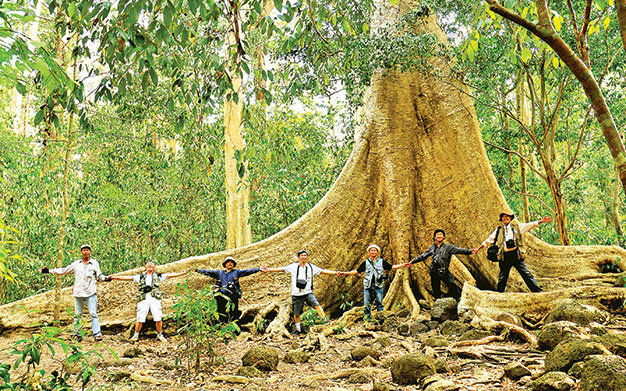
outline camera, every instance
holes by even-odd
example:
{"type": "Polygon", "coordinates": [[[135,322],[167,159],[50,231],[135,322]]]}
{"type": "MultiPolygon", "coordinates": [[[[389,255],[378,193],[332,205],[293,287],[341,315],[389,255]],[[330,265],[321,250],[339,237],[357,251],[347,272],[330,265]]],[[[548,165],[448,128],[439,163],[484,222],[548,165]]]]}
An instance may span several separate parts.
{"type": "Polygon", "coordinates": [[[150,293],[152,290],[152,286],[146,286],[143,288],[143,292],[146,293],[150,293]]]}
{"type": "Polygon", "coordinates": [[[516,247],[516,244],[514,239],[510,239],[506,241],[506,247],[509,249],[516,247]]]}

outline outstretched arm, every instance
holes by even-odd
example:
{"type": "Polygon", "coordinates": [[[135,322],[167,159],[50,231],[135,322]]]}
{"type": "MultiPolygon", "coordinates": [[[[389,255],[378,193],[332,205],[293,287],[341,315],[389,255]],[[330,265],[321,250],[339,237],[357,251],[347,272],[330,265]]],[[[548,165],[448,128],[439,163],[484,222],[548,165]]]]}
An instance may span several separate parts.
{"type": "Polygon", "coordinates": [[[360,273],[355,269],[347,272],[341,272],[343,271],[338,272],[337,276],[338,276],[356,275],[360,273]]]}
{"type": "Polygon", "coordinates": [[[261,267],[260,270],[262,272],[284,272],[284,267],[273,268],[261,267]]]}
{"type": "Polygon", "coordinates": [[[186,271],[181,271],[183,272],[169,274],[165,276],[165,279],[173,278],[182,276],[188,274],[189,270],[184,270],[186,271]]]}
{"type": "Polygon", "coordinates": [[[459,247],[452,245],[452,249],[451,253],[454,254],[460,254],[467,255],[474,254],[473,250],[459,247]]]}
{"type": "Polygon", "coordinates": [[[116,276],[112,275],[107,277],[109,280],[128,281],[132,281],[134,280],[133,276],[116,276]]]}
{"type": "Polygon", "coordinates": [[[216,270],[204,269],[195,269],[196,272],[200,274],[206,275],[216,279],[219,278],[219,277],[216,270]]]}
{"type": "Polygon", "coordinates": [[[333,275],[338,276],[340,272],[336,271],[329,270],[325,269],[322,269],[320,273],[322,274],[329,275],[333,275]]]}
{"type": "Polygon", "coordinates": [[[262,270],[259,268],[251,268],[249,269],[240,269],[238,273],[239,278],[240,277],[244,277],[258,272],[262,270]]]}
{"type": "Polygon", "coordinates": [[[427,251],[421,254],[409,262],[411,264],[413,264],[424,261],[429,257],[432,255],[431,252],[430,247],[427,251]]]}

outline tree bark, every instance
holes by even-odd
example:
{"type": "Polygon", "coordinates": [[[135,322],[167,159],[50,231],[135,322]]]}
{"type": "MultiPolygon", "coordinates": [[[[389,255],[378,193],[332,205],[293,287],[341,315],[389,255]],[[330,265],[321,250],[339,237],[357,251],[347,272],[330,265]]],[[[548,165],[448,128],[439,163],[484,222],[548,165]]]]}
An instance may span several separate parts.
{"type": "MultiPolygon", "coordinates": [[[[330,270],[353,270],[367,257],[366,247],[373,242],[382,248],[382,257],[394,264],[406,262],[431,245],[433,229],[444,228],[447,242],[470,248],[477,246],[489,235],[498,223],[498,213],[510,211],[495,180],[487,158],[473,105],[462,82],[455,82],[448,59],[434,57],[429,60],[439,74],[409,73],[391,70],[374,74],[366,106],[362,135],[355,140],[353,152],[334,185],[316,206],[287,228],[271,237],[248,246],[222,252],[192,257],[158,267],[161,273],[192,267],[219,268],[225,256],[235,256],[241,268],[260,266],[279,267],[295,261],[294,252],[303,248],[309,251],[311,263],[330,270]]],[[[600,304],[603,295],[612,299],[624,296],[626,291],[612,286],[606,275],[598,273],[602,264],[626,258],[626,250],[615,246],[551,246],[526,233],[526,261],[542,288],[549,292],[535,294],[515,292],[527,290],[518,274],[512,272],[507,293],[498,294],[470,288],[495,289],[499,267],[486,259],[485,250],[473,256],[457,256],[452,259],[450,270],[459,286],[464,284],[465,308],[488,308],[491,301],[500,307],[546,311],[560,295],[560,290],[574,287],[583,297],[586,292],[592,292],[600,304]],[[480,295],[470,295],[470,291],[478,291],[480,295]]],[[[421,262],[410,269],[399,269],[392,277],[385,302],[387,308],[404,305],[416,312],[419,308],[417,297],[432,300],[428,267],[421,262]]],[[[134,317],[134,291],[120,288],[117,282],[99,286],[100,317],[104,326],[132,321],[134,317]]],[[[289,276],[284,273],[267,273],[243,279],[241,283],[247,304],[268,303],[289,297],[289,276]]],[[[362,278],[323,276],[315,279],[315,294],[327,313],[334,314],[342,303],[341,293],[345,293],[360,302],[363,294],[362,278]]],[[[41,308],[36,320],[46,320],[50,298],[46,293],[0,307],[0,328],[24,327],[30,318],[13,308],[41,308]]],[[[417,2],[377,0],[372,28],[377,31],[388,23],[394,24],[403,14],[417,6],[417,2]]],[[[433,33],[443,44],[448,41],[432,14],[419,23],[419,30],[433,33]]],[[[172,307],[175,282],[163,286],[165,311],[172,307]]],[[[208,279],[195,275],[189,278],[191,286],[202,286],[208,279]]],[[[126,272],[132,274],[141,271],[136,269],[126,272]]]]}
{"type": "Polygon", "coordinates": [[[626,0],[615,0],[616,7],[617,11],[620,30],[623,46],[623,47],[626,52],[626,0]]]}
{"type": "MultiPolygon", "coordinates": [[[[524,71],[520,69],[517,76],[516,97],[516,108],[519,121],[526,127],[530,127],[530,123],[528,111],[528,104],[526,96],[526,90],[524,87],[524,71]]],[[[527,174],[526,165],[523,159],[519,158],[519,165],[521,188],[523,207],[523,222],[530,222],[530,214],[529,205],[526,172],[527,174]]],[[[519,152],[520,156],[524,156],[524,144],[519,140],[519,152]]]]}
{"type": "Polygon", "coordinates": [[[241,120],[243,105],[243,94],[241,77],[237,73],[236,68],[239,61],[239,54],[234,53],[239,46],[238,38],[239,24],[237,15],[238,11],[237,7],[233,4],[231,29],[226,44],[226,56],[230,58],[237,58],[230,71],[232,87],[231,98],[226,97],[224,107],[225,141],[225,175],[226,197],[226,224],[227,228],[226,247],[229,249],[244,246],[251,243],[251,232],[249,220],[249,195],[250,187],[249,183],[248,164],[244,157],[245,147],[245,142],[242,135],[241,120]]]}

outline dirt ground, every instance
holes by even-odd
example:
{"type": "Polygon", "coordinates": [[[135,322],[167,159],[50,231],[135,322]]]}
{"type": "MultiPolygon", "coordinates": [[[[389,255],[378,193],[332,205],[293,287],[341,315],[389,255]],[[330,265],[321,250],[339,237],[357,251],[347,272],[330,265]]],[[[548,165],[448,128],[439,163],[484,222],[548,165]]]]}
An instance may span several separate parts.
{"type": "MultiPolygon", "coordinates": [[[[93,389],[112,390],[304,390],[312,389],[335,390],[373,390],[373,381],[362,383],[350,383],[347,377],[333,378],[342,370],[361,367],[362,363],[351,360],[349,351],[358,346],[371,346],[374,339],[383,336],[389,336],[390,345],[379,349],[382,355],[373,365],[375,369],[375,380],[383,382],[397,390],[422,390],[420,385],[402,386],[393,383],[389,368],[394,359],[409,353],[426,353],[445,360],[448,370],[436,375],[441,379],[450,380],[462,390],[522,390],[529,389],[522,384],[530,380],[513,381],[503,376],[503,367],[510,362],[521,362],[535,375],[543,373],[544,352],[526,349],[522,342],[512,341],[494,342],[484,345],[464,348],[468,353],[461,356],[451,353],[451,347],[425,347],[424,342],[429,337],[439,335],[438,330],[431,330],[425,333],[403,336],[395,332],[386,333],[381,331],[379,326],[363,322],[358,322],[340,333],[327,336],[328,348],[325,352],[311,350],[309,362],[298,364],[285,363],[282,359],[286,352],[297,349],[307,342],[307,337],[301,336],[276,340],[243,332],[236,340],[216,345],[217,354],[220,358],[218,365],[210,366],[205,361],[201,373],[187,372],[187,361],[177,362],[177,350],[182,338],[172,334],[174,330],[168,330],[167,342],[162,343],[157,341],[153,330],[148,329],[137,343],[130,343],[124,333],[105,330],[103,344],[96,343],[90,335],[81,342],[84,350],[94,350],[100,352],[103,358],[92,355],[90,362],[96,366],[96,373],[88,385],[93,389]],[[259,377],[245,379],[235,378],[247,383],[212,381],[214,377],[222,375],[235,375],[242,364],[242,357],[247,350],[256,346],[266,346],[276,348],[281,359],[276,369],[259,377]],[[130,351],[138,356],[131,358],[122,358],[130,351]],[[121,360],[115,360],[109,349],[113,350],[121,360]]],[[[18,356],[11,354],[11,347],[21,339],[30,337],[32,332],[22,332],[0,336],[0,363],[13,363],[18,356]]],[[[63,358],[63,351],[57,345],[54,359],[48,350],[44,350],[40,367],[48,372],[60,367],[59,359],[63,358]]],[[[445,336],[449,344],[455,343],[457,337],[445,336]]],[[[23,369],[12,375],[14,380],[23,369]]],[[[73,389],[81,389],[77,384],[73,389]]]]}

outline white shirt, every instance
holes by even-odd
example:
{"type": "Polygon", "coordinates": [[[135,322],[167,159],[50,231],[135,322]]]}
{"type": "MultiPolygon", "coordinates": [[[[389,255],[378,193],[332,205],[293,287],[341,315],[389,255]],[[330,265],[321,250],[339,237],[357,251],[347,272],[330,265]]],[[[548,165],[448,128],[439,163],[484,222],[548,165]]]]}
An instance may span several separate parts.
{"type": "MultiPolygon", "coordinates": [[[[152,282],[153,276],[155,273],[154,272],[149,274],[146,273],[145,284],[147,286],[151,286],[152,282]]],[[[138,284],[139,284],[140,280],[140,274],[133,276],[133,281],[138,284]]],[[[162,274],[161,277],[161,281],[163,281],[169,277],[171,273],[169,274],[162,274]]],[[[149,293],[146,293],[146,300],[152,299],[152,297],[151,292],[147,292],[149,293]]]]}
{"type": "Polygon", "coordinates": [[[299,262],[290,264],[284,267],[284,271],[287,273],[291,273],[291,292],[292,296],[302,296],[313,292],[311,288],[313,281],[313,276],[321,273],[323,269],[308,262],[305,267],[302,267],[299,262]],[[308,280],[305,288],[301,289],[297,288],[296,283],[297,279],[308,280]]]}
{"type": "Polygon", "coordinates": [[[96,293],[96,280],[103,281],[105,278],[100,269],[98,261],[90,258],[86,265],[82,259],[75,261],[63,268],[48,269],[50,274],[59,275],[75,274],[75,280],[73,290],[73,297],[90,297],[96,293]]]}
{"type": "MultiPolygon", "coordinates": [[[[523,234],[538,226],[539,226],[539,220],[527,223],[519,223],[520,231],[523,234]]],[[[504,227],[504,241],[511,239],[516,239],[511,225],[510,223],[504,227]]],[[[495,242],[496,234],[498,227],[492,233],[482,244],[483,246],[487,247],[495,242]]]]}

